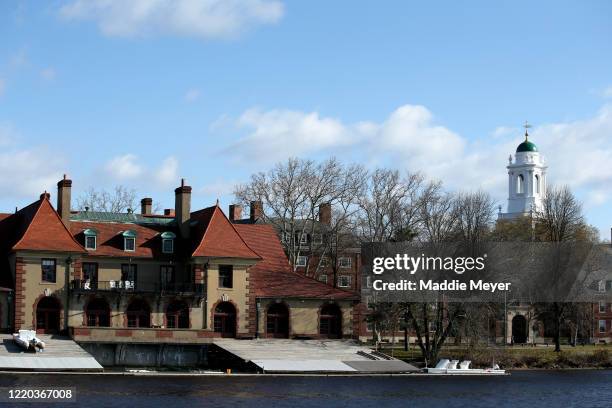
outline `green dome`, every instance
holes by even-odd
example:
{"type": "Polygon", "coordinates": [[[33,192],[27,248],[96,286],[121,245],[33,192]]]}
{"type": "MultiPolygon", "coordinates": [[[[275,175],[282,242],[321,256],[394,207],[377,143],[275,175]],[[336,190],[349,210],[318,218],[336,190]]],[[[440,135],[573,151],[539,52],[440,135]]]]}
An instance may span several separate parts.
{"type": "Polygon", "coordinates": [[[526,140],[517,146],[516,152],[537,152],[537,148],[535,144],[527,140],[526,140]]]}

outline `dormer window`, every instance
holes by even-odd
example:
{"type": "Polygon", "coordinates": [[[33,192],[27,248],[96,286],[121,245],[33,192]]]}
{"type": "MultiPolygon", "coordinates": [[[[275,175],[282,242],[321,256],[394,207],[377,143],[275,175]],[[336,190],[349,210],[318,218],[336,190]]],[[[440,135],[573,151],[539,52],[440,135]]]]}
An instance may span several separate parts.
{"type": "Polygon", "coordinates": [[[132,230],[128,230],[124,232],[123,231],[124,245],[124,251],[131,251],[129,252],[135,251],[136,243],[136,232],[132,230]]]}
{"type": "Polygon", "coordinates": [[[166,254],[170,254],[174,252],[174,241],[176,237],[175,233],[169,232],[165,232],[161,234],[162,242],[162,252],[166,254]]]}
{"type": "Polygon", "coordinates": [[[85,249],[88,250],[96,250],[97,248],[97,231],[94,229],[85,229],[83,232],[85,239],[85,249]]]}

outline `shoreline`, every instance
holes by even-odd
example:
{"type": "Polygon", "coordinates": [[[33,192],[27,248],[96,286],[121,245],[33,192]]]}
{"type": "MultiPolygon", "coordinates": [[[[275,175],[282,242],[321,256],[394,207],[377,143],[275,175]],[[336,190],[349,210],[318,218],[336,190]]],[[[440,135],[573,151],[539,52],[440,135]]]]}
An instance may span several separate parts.
{"type": "MultiPolygon", "coordinates": [[[[0,371],[0,377],[4,374],[13,375],[78,375],[119,376],[152,377],[213,377],[217,378],[221,377],[225,378],[236,377],[259,377],[263,378],[268,377],[491,377],[491,375],[485,374],[443,374],[413,373],[264,373],[236,373],[227,374],[223,372],[177,372],[159,371],[137,372],[111,371],[100,372],[56,371],[0,371]]],[[[514,372],[539,372],[586,371],[601,371],[612,370],[612,368],[592,367],[569,367],[565,368],[517,368],[507,369],[506,375],[495,375],[503,377],[510,375],[514,372]]]]}

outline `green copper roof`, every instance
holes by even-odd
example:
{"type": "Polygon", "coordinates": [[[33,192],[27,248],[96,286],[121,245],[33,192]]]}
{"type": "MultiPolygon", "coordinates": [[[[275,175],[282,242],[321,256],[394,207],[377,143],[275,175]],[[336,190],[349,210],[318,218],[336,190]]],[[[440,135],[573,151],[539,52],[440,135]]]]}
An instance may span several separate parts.
{"type": "Polygon", "coordinates": [[[517,146],[516,152],[537,152],[537,148],[535,144],[527,140],[526,140],[517,146]]]}
{"type": "Polygon", "coordinates": [[[175,223],[173,217],[162,217],[148,216],[146,217],[139,214],[131,213],[113,213],[89,211],[80,211],[70,215],[71,221],[111,222],[124,223],[131,223],[143,225],[172,225],[175,223]]]}

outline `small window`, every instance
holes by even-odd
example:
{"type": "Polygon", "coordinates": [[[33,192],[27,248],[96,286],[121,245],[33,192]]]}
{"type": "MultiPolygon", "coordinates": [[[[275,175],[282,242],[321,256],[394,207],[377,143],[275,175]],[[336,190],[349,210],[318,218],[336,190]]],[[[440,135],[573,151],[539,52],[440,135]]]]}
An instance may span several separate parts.
{"type": "Polygon", "coordinates": [[[323,238],[322,234],[317,233],[312,235],[312,243],[315,245],[321,245],[323,242],[323,238]]]}
{"type": "Polygon", "coordinates": [[[90,250],[96,250],[97,246],[97,231],[93,229],[85,229],[83,233],[85,237],[85,249],[90,250]]]}
{"type": "Polygon", "coordinates": [[[339,264],[340,268],[351,268],[352,264],[352,259],[349,257],[343,257],[339,258],[339,264]]]}
{"type": "Polygon", "coordinates": [[[599,301],[599,312],[601,313],[605,313],[606,311],[606,302],[604,301],[599,301]]]}
{"type": "Polygon", "coordinates": [[[218,284],[220,288],[233,288],[233,265],[219,265],[219,280],[218,284]]]}
{"type": "Polygon", "coordinates": [[[174,241],[176,237],[175,233],[169,232],[165,232],[161,234],[162,242],[162,252],[168,254],[169,254],[174,252],[174,241]]]}
{"type": "Polygon", "coordinates": [[[536,194],[540,194],[540,177],[539,175],[535,175],[535,186],[536,194]]]}
{"type": "Polygon", "coordinates": [[[598,283],[598,291],[601,292],[605,292],[606,290],[606,282],[604,280],[600,280],[598,283]]]}
{"type": "Polygon", "coordinates": [[[338,287],[345,288],[347,288],[351,286],[351,276],[345,275],[340,275],[338,279],[338,287]]]}
{"type": "Polygon", "coordinates": [[[367,276],[366,279],[366,287],[368,288],[372,288],[372,278],[371,276],[367,276]]]}
{"type": "Polygon", "coordinates": [[[320,275],[318,279],[321,282],[326,283],[328,282],[328,278],[327,275],[320,275]]]}
{"type": "Polygon", "coordinates": [[[301,267],[305,267],[307,264],[307,257],[305,256],[298,256],[296,262],[296,266],[301,267]]]}
{"type": "Polygon", "coordinates": [[[283,232],[282,235],[282,242],[287,244],[291,243],[291,233],[289,232],[283,232]]]}
{"type": "Polygon", "coordinates": [[[606,333],[606,320],[599,320],[599,333],[606,333]]]}
{"type": "Polygon", "coordinates": [[[41,259],[42,279],[43,282],[56,283],[56,259],[41,259]]]}
{"type": "Polygon", "coordinates": [[[136,243],[136,232],[132,230],[128,230],[128,231],[123,232],[124,242],[124,251],[135,251],[136,243]]]}
{"type": "Polygon", "coordinates": [[[320,262],[321,267],[328,267],[329,265],[329,258],[325,257],[324,256],[321,260],[321,264],[320,262]]]}
{"type": "Polygon", "coordinates": [[[135,251],[135,238],[125,238],[125,251],[135,251]]]}
{"type": "Polygon", "coordinates": [[[304,245],[308,243],[308,234],[307,234],[303,232],[300,235],[300,241],[299,241],[301,245],[304,245]]]}

